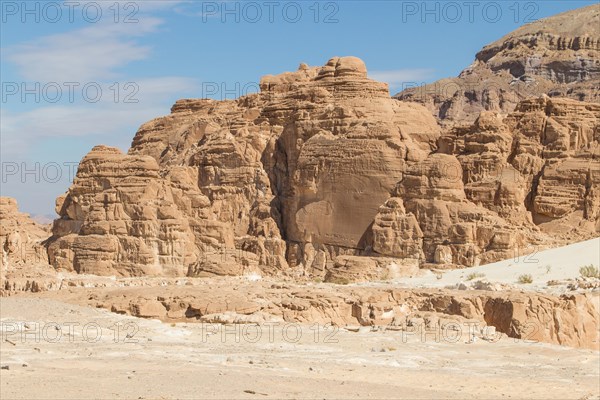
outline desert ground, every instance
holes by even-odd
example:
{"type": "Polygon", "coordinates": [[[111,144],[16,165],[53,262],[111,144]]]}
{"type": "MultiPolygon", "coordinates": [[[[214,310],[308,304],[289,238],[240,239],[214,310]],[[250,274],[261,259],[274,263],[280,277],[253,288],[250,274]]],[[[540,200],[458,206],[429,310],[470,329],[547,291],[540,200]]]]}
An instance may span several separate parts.
{"type": "MultiPolygon", "coordinates": [[[[75,287],[38,293],[24,292],[0,299],[2,338],[0,345],[0,398],[8,399],[46,398],[51,399],[109,398],[138,399],[250,399],[254,398],[341,399],[351,398],[458,399],[600,399],[600,354],[597,350],[564,346],[495,334],[490,341],[473,335],[468,325],[460,324],[458,330],[401,330],[358,325],[334,326],[324,323],[291,323],[276,319],[244,324],[224,324],[198,321],[169,322],[118,314],[90,302],[92,298],[133,296],[130,291],[146,294],[154,289],[143,287],[125,288],[117,287],[75,287]]],[[[538,252],[531,263],[510,267],[514,259],[466,270],[446,271],[440,280],[428,272],[419,277],[402,279],[398,282],[357,284],[351,286],[423,288],[432,285],[456,285],[464,282],[464,273],[477,270],[495,283],[510,283],[521,291],[568,292],[566,286],[543,287],[544,280],[575,278],[581,260],[594,260],[599,239],[538,252]],[[515,285],[515,271],[534,273],[534,284],[515,285]]],[[[343,286],[320,283],[305,285],[321,287],[335,293],[343,286]]],[[[600,295],[597,290],[588,293],[599,311],[600,295]]],[[[226,278],[229,285],[240,285],[240,278],[226,278]]],[[[198,284],[192,290],[207,290],[198,284]]],[[[207,278],[208,285],[218,285],[207,278]]],[[[259,285],[262,280],[247,283],[259,285]]]]}
{"type": "Polygon", "coordinates": [[[230,399],[277,398],[344,399],[348,398],[461,399],[600,399],[599,376],[600,354],[595,350],[576,349],[503,337],[495,342],[479,340],[469,344],[464,336],[458,340],[453,336],[436,340],[435,335],[422,336],[395,331],[372,331],[368,326],[356,332],[304,324],[270,325],[242,330],[244,326],[185,323],[172,324],[114,314],[105,310],[78,306],[56,301],[22,297],[1,298],[3,337],[1,348],[0,392],[3,399],[45,398],[50,399],[112,398],[135,399],[230,399]],[[21,324],[17,333],[10,333],[16,322],[21,324]]]}

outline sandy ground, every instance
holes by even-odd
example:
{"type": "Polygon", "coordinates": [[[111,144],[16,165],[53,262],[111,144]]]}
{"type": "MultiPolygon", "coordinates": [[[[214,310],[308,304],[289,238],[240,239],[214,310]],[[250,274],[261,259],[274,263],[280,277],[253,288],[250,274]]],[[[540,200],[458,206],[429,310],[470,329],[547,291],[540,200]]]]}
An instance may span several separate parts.
{"type": "Polygon", "coordinates": [[[509,284],[529,290],[552,292],[563,292],[567,289],[563,287],[552,288],[547,286],[547,281],[556,280],[573,279],[580,276],[579,269],[583,266],[593,264],[596,268],[600,267],[600,238],[589,240],[562,247],[540,251],[535,250],[529,254],[523,255],[516,252],[514,258],[498,262],[471,268],[454,270],[444,272],[440,280],[433,272],[427,271],[421,276],[410,278],[404,278],[394,281],[408,287],[444,287],[466,282],[469,274],[478,273],[485,275],[474,279],[500,283],[509,284]],[[534,281],[530,284],[518,284],[518,277],[524,274],[530,274],[534,281]]]}
{"type": "Polygon", "coordinates": [[[85,399],[90,398],[113,399],[214,399],[311,398],[344,399],[350,398],[457,399],[600,399],[600,356],[598,352],[517,340],[504,337],[495,342],[478,341],[467,345],[467,326],[462,338],[458,339],[456,333],[443,333],[438,343],[433,333],[426,335],[393,331],[373,332],[367,327],[355,332],[307,325],[227,326],[195,324],[169,324],[114,314],[100,309],[86,308],[45,299],[11,297],[0,299],[2,338],[0,349],[0,365],[10,368],[0,370],[0,399],[85,399]]]}

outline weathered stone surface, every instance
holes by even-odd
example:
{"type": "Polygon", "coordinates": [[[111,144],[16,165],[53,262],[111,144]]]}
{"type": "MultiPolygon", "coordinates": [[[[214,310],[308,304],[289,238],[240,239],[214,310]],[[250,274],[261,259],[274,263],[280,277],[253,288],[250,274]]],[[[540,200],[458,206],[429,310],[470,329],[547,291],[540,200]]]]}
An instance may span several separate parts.
{"type": "Polygon", "coordinates": [[[20,212],[15,199],[7,197],[0,197],[0,294],[20,291],[39,292],[47,290],[57,290],[60,286],[61,280],[57,275],[55,269],[49,265],[45,242],[51,234],[49,225],[44,225],[37,223],[30,218],[28,214],[20,212]]]}
{"type": "MultiPolygon", "coordinates": [[[[175,104],[170,115],[142,124],[127,155],[106,146],[97,146],[83,159],[72,188],[56,202],[60,219],[55,221],[48,253],[54,267],[102,275],[205,276],[259,274],[322,278],[343,270],[335,259],[344,256],[392,257],[410,265],[471,266],[504,259],[545,246],[584,239],[599,232],[598,158],[599,105],[566,99],[543,97],[522,101],[509,116],[483,111],[472,125],[454,128],[442,134],[433,117],[420,105],[390,99],[386,84],[368,79],[364,62],[354,57],[334,57],[323,67],[300,66],[299,70],[261,79],[261,92],[230,101],[182,100],[175,104]]],[[[363,272],[346,272],[350,281],[380,276],[366,260],[363,272]]]]}
{"type": "Polygon", "coordinates": [[[264,111],[272,123],[287,120],[275,145],[270,177],[279,205],[284,237],[295,245],[288,259],[303,260],[307,254],[318,261],[324,258],[330,260],[338,254],[354,254],[370,247],[370,227],[379,207],[388,199],[408,160],[420,160],[431,150],[440,131],[433,119],[428,119],[422,108],[416,105],[390,101],[386,85],[367,79],[364,64],[356,58],[345,57],[331,59],[319,72],[314,80],[280,83],[281,78],[264,78],[261,85],[269,90],[271,98],[264,111]]]}
{"type": "Polygon", "coordinates": [[[567,99],[542,97],[521,102],[513,112],[502,120],[496,113],[483,112],[472,126],[456,128],[441,137],[439,151],[456,155],[462,167],[465,194],[469,200],[496,213],[513,225],[539,229],[555,238],[569,241],[597,236],[600,224],[598,213],[600,206],[598,194],[600,174],[599,149],[600,105],[567,99]]]}
{"type": "Polygon", "coordinates": [[[0,260],[0,273],[4,274],[25,266],[48,265],[48,261],[46,252],[42,242],[48,238],[50,234],[49,227],[35,222],[30,218],[28,214],[19,212],[16,200],[9,197],[0,197],[0,248],[2,252],[0,260]]]}
{"type": "Polygon", "coordinates": [[[377,253],[384,255],[406,259],[424,260],[424,256],[422,251],[424,235],[414,214],[406,212],[401,198],[391,197],[384,205],[380,207],[378,214],[376,215],[372,229],[373,233],[373,250],[377,253]]]}
{"type": "Polygon", "coordinates": [[[340,284],[398,279],[402,277],[411,277],[416,275],[419,270],[419,259],[400,259],[381,257],[349,256],[338,256],[335,260],[334,265],[328,269],[324,281],[340,284]]]}
{"type": "MultiPolygon", "coordinates": [[[[179,180],[172,187],[170,179],[161,177],[155,160],[148,156],[131,156],[123,154],[117,149],[104,146],[96,146],[81,162],[74,182],[66,196],[57,200],[57,213],[62,216],[54,222],[53,231],[54,235],[48,250],[50,260],[56,268],[99,275],[154,275],[177,276],[185,275],[187,266],[199,257],[199,247],[195,245],[194,224],[186,218],[181,209],[193,202],[208,202],[197,189],[190,189],[185,199],[181,195],[186,188],[176,188],[177,183],[181,183],[183,171],[177,171],[179,180]],[[178,208],[179,198],[183,204],[178,208]]],[[[207,228],[208,235],[216,234],[207,228]]],[[[218,238],[227,243],[223,235],[218,238]]]]}
{"type": "Polygon", "coordinates": [[[457,77],[444,79],[431,84],[405,90],[395,96],[399,100],[414,101],[426,105],[443,126],[453,126],[473,122],[482,110],[506,113],[513,111],[519,101],[544,94],[554,97],[567,97],[581,101],[600,102],[600,8],[595,4],[527,24],[482,49],[476,56],[476,60],[457,77]]]}
{"type": "MultiPolygon", "coordinates": [[[[512,338],[599,350],[600,318],[593,294],[577,294],[557,296],[537,293],[526,293],[507,289],[500,292],[473,290],[468,291],[403,289],[389,286],[383,287],[277,284],[262,281],[245,283],[234,278],[220,278],[199,282],[199,286],[171,286],[128,288],[115,287],[93,289],[94,295],[90,296],[90,289],[71,292],[68,301],[107,308],[113,311],[149,318],[159,318],[164,321],[198,321],[220,323],[245,323],[270,320],[276,321],[347,325],[379,326],[384,329],[404,330],[419,336],[424,328],[432,335],[444,335],[448,329],[462,331],[466,336],[471,331],[479,337],[493,341],[498,340],[500,332],[512,338]]],[[[364,262],[363,258],[355,258],[355,262],[364,262]]]]}
{"type": "Polygon", "coordinates": [[[407,168],[403,178],[397,185],[395,197],[402,200],[406,211],[418,224],[423,239],[420,251],[424,254],[424,261],[428,263],[447,262],[460,265],[472,266],[512,257],[514,249],[535,242],[528,230],[513,226],[495,213],[467,199],[463,182],[463,173],[461,165],[456,157],[444,154],[433,154],[426,159],[407,168]]]}
{"type": "Polygon", "coordinates": [[[148,122],[140,128],[127,155],[105,146],[97,146],[83,159],[74,183],[65,197],[58,200],[57,210],[62,218],[55,221],[49,254],[54,266],[94,274],[196,276],[242,273],[244,266],[258,266],[270,274],[295,266],[322,275],[326,263],[331,263],[337,254],[358,254],[371,248],[371,226],[379,208],[389,197],[407,163],[422,159],[433,150],[440,131],[434,119],[419,105],[399,102],[390,98],[386,84],[368,79],[364,62],[354,57],[335,57],[322,68],[309,68],[303,65],[295,72],[262,78],[261,93],[243,97],[236,101],[183,100],[176,103],[171,115],[148,122]],[[206,253],[232,253],[223,265],[206,259],[206,253]]]}

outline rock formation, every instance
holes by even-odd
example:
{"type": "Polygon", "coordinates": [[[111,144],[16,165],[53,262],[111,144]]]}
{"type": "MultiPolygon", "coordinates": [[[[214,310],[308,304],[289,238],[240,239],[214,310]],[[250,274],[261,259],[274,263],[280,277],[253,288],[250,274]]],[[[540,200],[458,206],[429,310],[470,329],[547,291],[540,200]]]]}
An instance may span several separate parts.
{"type": "Polygon", "coordinates": [[[600,202],[598,191],[600,187],[600,104],[543,97],[520,102],[515,111],[502,120],[496,113],[483,112],[472,126],[454,129],[440,138],[440,152],[456,155],[462,166],[466,197],[471,201],[495,212],[515,226],[526,226],[531,221],[544,232],[567,241],[597,236],[600,231],[600,219],[598,213],[600,202]]]}
{"type": "Polygon", "coordinates": [[[261,79],[261,92],[230,101],[180,100],[173,107],[170,115],[145,123],[136,134],[128,154],[105,146],[97,146],[82,160],[75,180],[67,194],[57,200],[57,218],[48,249],[51,265],[64,270],[101,275],[140,276],[185,276],[240,275],[253,273],[315,276],[333,281],[377,280],[389,275],[411,274],[415,265],[470,266],[512,257],[518,250],[584,238],[599,232],[597,157],[600,107],[592,103],[542,98],[524,101],[507,117],[484,111],[473,125],[443,133],[424,106],[391,99],[385,84],[368,79],[365,64],[355,57],[332,58],[323,68],[303,65],[296,71],[261,79]],[[573,230],[565,235],[564,222],[573,230]]]}
{"type": "Polygon", "coordinates": [[[26,266],[30,267],[36,265],[48,265],[47,254],[42,242],[49,237],[49,226],[40,225],[32,220],[28,214],[19,212],[17,203],[15,199],[8,197],[0,197],[0,243],[2,254],[0,261],[0,271],[3,275],[7,272],[26,266]]]}
{"type": "Polygon", "coordinates": [[[32,220],[28,214],[20,212],[15,199],[7,197],[0,197],[0,244],[2,253],[0,259],[0,297],[4,292],[25,291],[31,291],[35,292],[52,288],[57,288],[60,282],[57,278],[56,270],[49,265],[45,242],[51,234],[49,225],[41,225],[32,220]]]}
{"type": "Polygon", "coordinates": [[[527,24],[482,49],[471,66],[462,71],[458,77],[444,79],[424,86],[409,88],[396,95],[397,99],[422,103],[436,116],[442,125],[450,126],[473,122],[482,110],[510,113],[521,100],[546,94],[553,97],[565,97],[588,102],[600,102],[600,16],[600,6],[595,4],[527,24]]]}
{"type": "Polygon", "coordinates": [[[325,264],[338,254],[357,254],[370,248],[370,226],[381,204],[386,201],[408,162],[424,159],[433,149],[440,132],[435,120],[421,106],[391,100],[385,84],[368,79],[365,64],[355,57],[332,58],[323,68],[310,68],[302,64],[297,72],[262,78],[260,94],[245,96],[235,101],[185,100],[177,102],[169,116],[150,121],[140,128],[127,155],[103,146],[96,147],[82,160],[76,179],[66,196],[57,200],[57,211],[62,218],[55,221],[49,254],[54,267],[97,274],[199,276],[210,274],[239,274],[266,266],[272,272],[298,265],[324,275],[325,264]]]}
{"type": "Polygon", "coordinates": [[[341,286],[300,286],[289,284],[232,280],[208,279],[196,285],[126,288],[114,287],[96,289],[92,292],[77,291],[69,300],[95,307],[103,307],[114,312],[148,318],[157,318],[167,322],[244,323],[260,323],[268,321],[331,324],[341,327],[362,325],[406,332],[433,341],[445,334],[454,339],[460,331],[468,338],[470,331],[481,338],[481,328],[494,327],[486,339],[498,340],[500,332],[510,337],[535,342],[543,342],[598,350],[600,321],[593,294],[569,294],[558,296],[536,293],[523,293],[515,290],[489,291],[422,290],[387,287],[341,286]]]}

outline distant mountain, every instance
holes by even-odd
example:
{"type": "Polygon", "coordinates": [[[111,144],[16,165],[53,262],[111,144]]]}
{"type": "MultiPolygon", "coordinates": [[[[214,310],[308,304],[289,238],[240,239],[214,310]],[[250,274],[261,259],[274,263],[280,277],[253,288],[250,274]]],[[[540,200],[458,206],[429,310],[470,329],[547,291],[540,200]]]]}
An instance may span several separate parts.
{"type": "Polygon", "coordinates": [[[49,214],[36,214],[31,216],[31,219],[39,224],[45,225],[46,224],[51,224],[56,217],[55,215],[49,214]]]}
{"type": "Polygon", "coordinates": [[[600,102],[600,3],[547,18],[525,25],[487,46],[477,53],[475,61],[455,78],[446,78],[425,86],[407,89],[395,95],[397,99],[422,103],[430,110],[443,126],[472,123],[483,109],[505,113],[512,112],[519,101],[544,94],[553,97],[567,97],[581,101],[600,102]]]}

